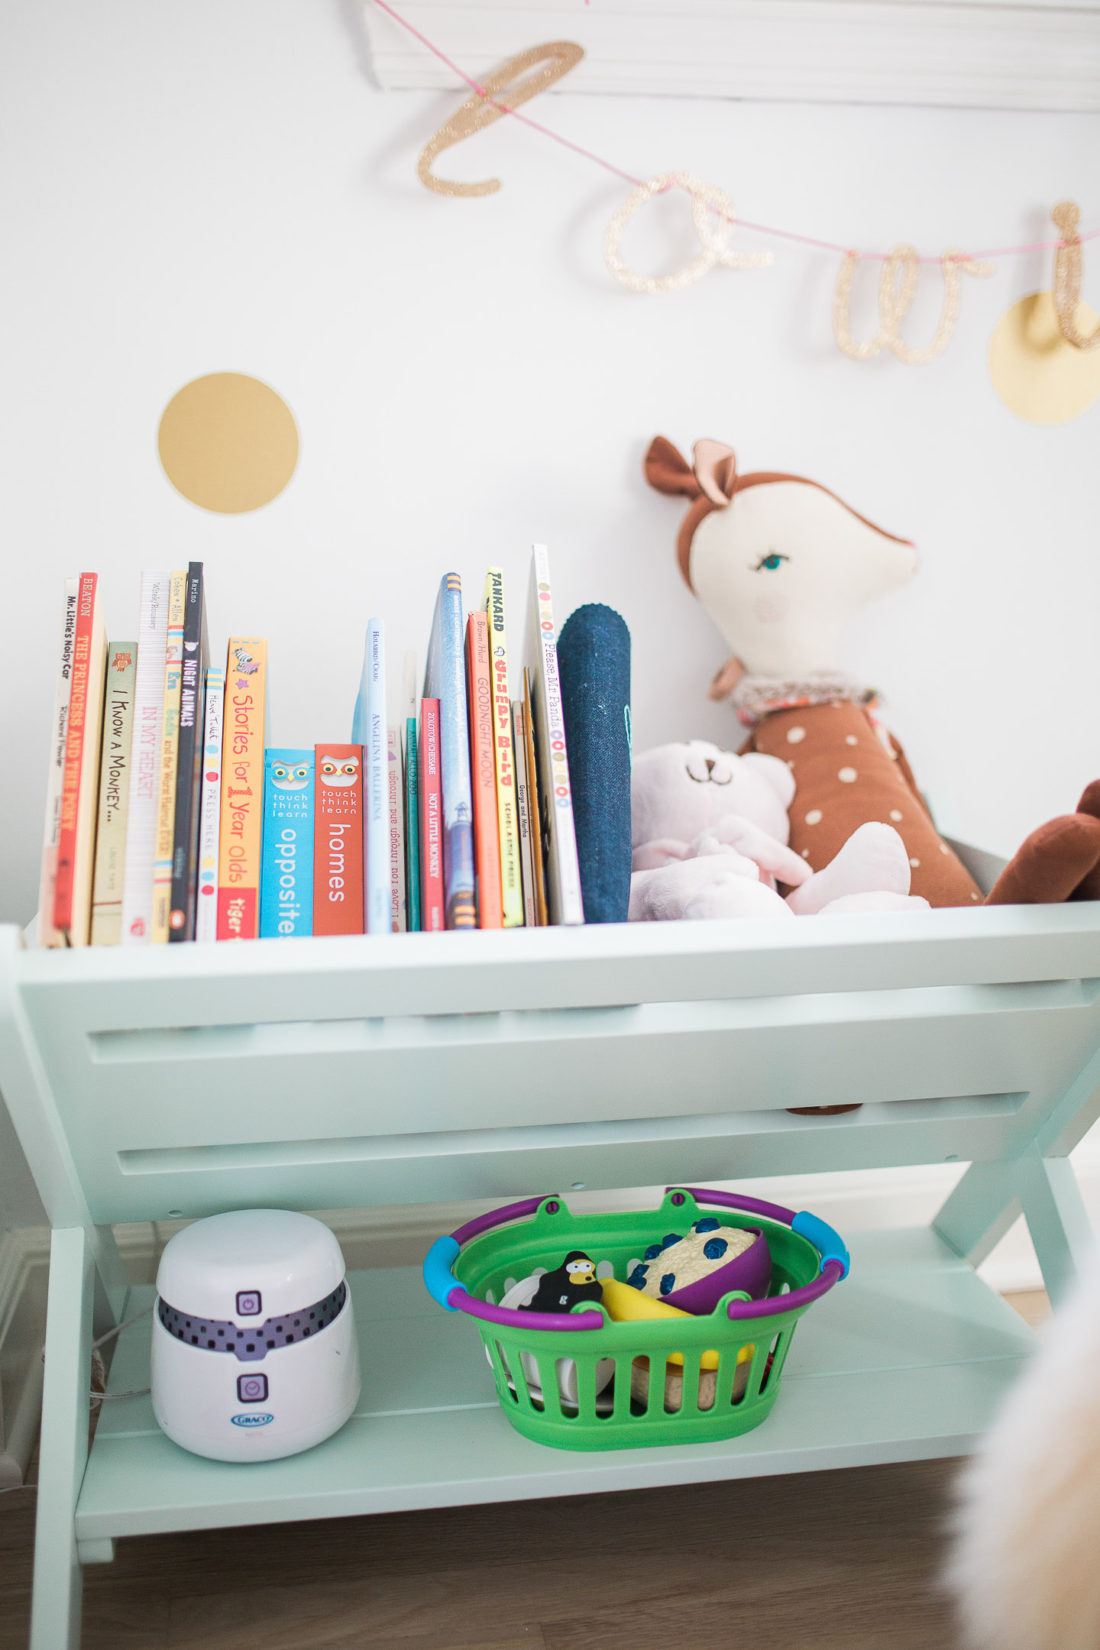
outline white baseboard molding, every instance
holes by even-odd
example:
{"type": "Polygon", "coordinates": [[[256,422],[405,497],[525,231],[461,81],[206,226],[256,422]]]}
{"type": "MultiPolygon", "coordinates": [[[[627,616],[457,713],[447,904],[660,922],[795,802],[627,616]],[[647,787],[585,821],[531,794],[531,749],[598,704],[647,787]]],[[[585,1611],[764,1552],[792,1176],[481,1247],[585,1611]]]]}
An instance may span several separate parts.
{"type": "MultiPolygon", "coordinates": [[[[0,1233],[0,1371],[7,1372],[0,1389],[0,1484],[20,1482],[33,1448],[40,1406],[49,1231],[38,1227],[0,1233]]],[[[791,1176],[765,1181],[714,1184],[813,1211],[843,1234],[859,1230],[926,1225],[966,1168],[947,1164],[823,1175],[791,1176]]],[[[488,1201],[318,1212],[339,1238],[349,1269],[418,1264],[433,1240],[492,1206],[488,1201]]],[[[1025,1223],[1018,1221],[979,1270],[989,1286],[1003,1293],[1042,1289],[1042,1278],[1025,1223]]],[[[117,1227],[116,1237],[129,1274],[134,1283],[153,1282],[162,1246],[186,1221],[166,1221],[117,1227]]],[[[1094,1228],[1100,1233],[1100,1131],[1072,1154],[1078,1180],[1094,1228]]],[[[565,1194],[574,1210],[644,1207],[655,1204],[659,1195],[653,1188],[565,1194]]]]}

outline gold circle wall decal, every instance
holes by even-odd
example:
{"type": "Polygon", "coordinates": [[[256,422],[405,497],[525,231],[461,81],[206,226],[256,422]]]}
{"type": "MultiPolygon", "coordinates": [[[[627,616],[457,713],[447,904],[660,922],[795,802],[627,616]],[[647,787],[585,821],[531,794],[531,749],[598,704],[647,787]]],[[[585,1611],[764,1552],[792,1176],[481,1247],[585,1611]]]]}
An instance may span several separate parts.
{"type": "Polygon", "coordinates": [[[164,409],[158,432],[158,453],[168,479],[185,498],[208,510],[223,513],[240,513],[258,509],[276,497],[291,479],[299,456],[298,428],[288,406],[272,388],[255,378],[235,372],[219,372],[196,378],[182,387],[164,409]]]}
{"type": "MultiPolygon", "coordinates": [[[[989,369],[995,390],[1007,407],[1019,417],[1038,424],[1053,425],[1070,421],[1088,409],[1100,395],[1100,351],[1088,352],[1076,348],[1063,336],[1052,292],[1035,292],[1017,302],[1001,317],[992,336],[989,349],[989,369]]],[[[1083,301],[1076,306],[1076,326],[1085,333],[1097,324],[1097,316],[1083,301]]]]}

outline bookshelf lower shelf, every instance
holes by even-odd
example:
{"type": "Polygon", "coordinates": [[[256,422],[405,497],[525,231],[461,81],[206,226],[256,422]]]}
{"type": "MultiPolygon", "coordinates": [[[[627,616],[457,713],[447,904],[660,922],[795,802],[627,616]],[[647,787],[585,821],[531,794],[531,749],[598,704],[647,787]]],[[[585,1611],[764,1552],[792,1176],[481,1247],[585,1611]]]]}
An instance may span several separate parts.
{"type": "MultiPolygon", "coordinates": [[[[351,1273],[362,1355],[363,1394],[358,1411],[339,1434],[301,1456],[243,1467],[206,1461],[176,1447],[157,1429],[148,1396],[113,1399],[104,1406],[76,1509],[76,1536],[94,1558],[95,1544],[128,1535],[596,1492],[956,1455],[969,1451],[1035,1344],[1031,1330],[931,1228],[858,1234],[852,1245],[852,1276],[806,1313],[796,1332],[775,1409],[759,1429],[727,1442],[585,1454],[542,1447],[515,1434],[500,1411],[479,1337],[468,1319],[444,1312],[425,1294],[417,1268],[351,1273]]],[[[126,1392],[148,1387],[149,1321],[145,1318],[123,1331],[111,1371],[111,1391],[126,1392]]],[[[129,1313],[152,1304],[152,1289],[133,1290],[129,1313]]]]}

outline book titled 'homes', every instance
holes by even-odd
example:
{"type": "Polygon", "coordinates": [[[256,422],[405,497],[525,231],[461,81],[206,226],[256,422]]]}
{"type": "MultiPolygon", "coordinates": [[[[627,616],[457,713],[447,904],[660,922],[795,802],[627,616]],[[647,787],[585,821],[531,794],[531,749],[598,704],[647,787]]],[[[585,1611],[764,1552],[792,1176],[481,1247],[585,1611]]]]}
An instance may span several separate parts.
{"type": "Polygon", "coordinates": [[[259,900],[262,830],[267,643],[260,638],[233,638],[229,644],[226,670],[221,777],[217,939],[255,939],[259,932],[259,900]]]}
{"type": "Polygon", "coordinates": [[[313,933],[314,783],[314,750],[270,749],[266,752],[261,893],[260,937],[289,937],[313,933]]]}
{"type": "Polygon", "coordinates": [[[363,867],[363,798],[362,747],[349,744],[325,744],[315,748],[314,897],[314,933],[319,935],[360,934],[364,932],[363,867]]]}

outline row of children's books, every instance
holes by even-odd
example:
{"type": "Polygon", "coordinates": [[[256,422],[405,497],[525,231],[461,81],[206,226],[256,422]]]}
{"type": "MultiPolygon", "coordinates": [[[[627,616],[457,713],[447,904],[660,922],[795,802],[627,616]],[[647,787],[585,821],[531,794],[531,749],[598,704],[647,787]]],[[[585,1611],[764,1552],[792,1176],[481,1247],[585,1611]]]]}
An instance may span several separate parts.
{"type": "Polygon", "coordinates": [[[302,749],[267,746],[266,739],[267,642],[262,637],[231,636],[223,663],[210,664],[203,565],[143,574],[134,639],[108,642],[96,573],[67,581],[51,742],[38,920],[39,941],[48,947],[581,923],[584,919],[546,549],[533,547],[522,666],[510,675],[503,575],[490,567],[480,606],[466,614],[459,576],[445,574],[436,601],[421,692],[417,692],[415,659],[405,656],[403,703],[389,713],[384,621],[368,621],[361,678],[347,741],[302,749]]]}

